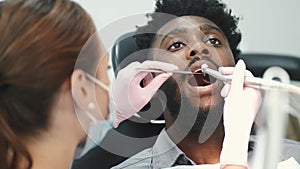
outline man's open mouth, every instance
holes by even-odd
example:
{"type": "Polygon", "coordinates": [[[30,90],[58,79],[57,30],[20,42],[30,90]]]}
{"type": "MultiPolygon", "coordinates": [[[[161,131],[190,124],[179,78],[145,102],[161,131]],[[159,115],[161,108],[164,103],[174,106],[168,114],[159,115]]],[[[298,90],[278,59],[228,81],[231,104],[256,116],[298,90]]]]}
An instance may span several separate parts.
{"type": "Polygon", "coordinates": [[[188,83],[192,86],[196,87],[197,86],[207,86],[216,82],[217,79],[207,74],[202,72],[201,68],[199,68],[192,72],[196,73],[192,75],[191,75],[188,80],[188,83]]]}

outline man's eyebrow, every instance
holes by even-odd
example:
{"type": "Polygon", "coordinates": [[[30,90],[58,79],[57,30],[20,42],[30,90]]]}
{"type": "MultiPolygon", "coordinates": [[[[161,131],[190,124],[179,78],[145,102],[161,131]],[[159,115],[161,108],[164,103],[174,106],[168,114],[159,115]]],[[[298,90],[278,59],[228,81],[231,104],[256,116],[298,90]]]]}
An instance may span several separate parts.
{"type": "Polygon", "coordinates": [[[179,29],[175,29],[163,36],[160,46],[162,43],[168,36],[173,35],[179,34],[182,33],[186,33],[187,32],[186,28],[177,28],[179,29]]]}
{"type": "Polygon", "coordinates": [[[206,31],[215,30],[219,32],[225,39],[227,39],[223,31],[217,27],[212,25],[206,24],[202,25],[200,27],[201,32],[202,31],[206,31]]]}
{"type": "MultiPolygon", "coordinates": [[[[215,30],[221,34],[225,39],[227,39],[225,35],[222,30],[215,26],[207,24],[203,24],[205,25],[201,25],[200,28],[201,31],[206,31],[215,30]]],[[[182,33],[186,33],[188,32],[186,28],[179,28],[175,29],[163,36],[162,40],[160,44],[161,45],[162,43],[168,36],[173,35],[179,34],[182,33]]]]}

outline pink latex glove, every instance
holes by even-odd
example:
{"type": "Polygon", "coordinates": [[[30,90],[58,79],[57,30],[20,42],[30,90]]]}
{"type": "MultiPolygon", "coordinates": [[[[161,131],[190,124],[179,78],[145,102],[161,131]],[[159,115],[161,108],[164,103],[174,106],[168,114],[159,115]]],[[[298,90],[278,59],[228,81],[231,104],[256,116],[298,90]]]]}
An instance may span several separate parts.
{"type": "Polygon", "coordinates": [[[142,69],[152,68],[161,70],[166,71],[178,70],[178,67],[175,65],[167,63],[155,61],[146,61],[142,63],[137,62],[133,62],[126,67],[120,70],[114,83],[112,87],[112,93],[113,103],[116,109],[116,119],[114,123],[114,127],[118,127],[119,123],[120,123],[124,120],[128,119],[144,107],[150,100],[160,87],[173,73],[162,73],[153,78],[149,72],[142,72],[135,70],[138,68],[144,68],[142,69]],[[140,84],[143,79],[147,80],[146,81],[146,86],[142,87],[140,84]]]}
{"type": "Polygon", "coordinates": [[[253,76],[251,72],[246,71],[246,66],[243,60],[239,60],[235,68],[231,67],[223,67],[218,70],[223,74],[229,75],[232,74],[232,84],[225,84],[221,92],[221,96],[225,97],[224,112],[223,112],[225,136],[222,149],[220,158],[221,168],[230,165],[238,165],[247,167],[248,147],[248,143],[253,122],[259,108],[261,104],[261,95],[259,90],[249,87],[244,87],[244,76],[253,76]]]}

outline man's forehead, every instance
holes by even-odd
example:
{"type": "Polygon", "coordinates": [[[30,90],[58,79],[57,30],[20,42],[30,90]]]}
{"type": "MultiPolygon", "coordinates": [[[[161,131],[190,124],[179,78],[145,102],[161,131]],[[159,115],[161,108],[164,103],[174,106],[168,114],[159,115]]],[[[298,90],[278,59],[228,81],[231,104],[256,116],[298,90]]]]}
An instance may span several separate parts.
{"type": "Polygon", "coordinates": [[[208,27],[204,25],[208,25],[210,27],[214,27],[220,30],[216,24],[215,24],[211,21],[205,18],[197,16],[181,16],[183,17],[178,17],[168,22],[163,26],[161,28],[157,33],[161,35],[165,35],[173,31],[174,33],[172,34],[179,33],[180,33],[184,31],[188,28],[194,27],[194,28],[198,29],[202,27],[204,28],[208,28],[208,27]]]}
{"type": "Polygon", "coordinates": [[[195,31],[197,31],[202,34],[205,35],[206,33],[214,31],[219,33],[225,39],[227,39],[223,31],[215,24],[211,21],[205,18],[197,16],[181,16],[183,17],[178,17],[169,21],[157,31],[156,35],[152,44],[153,47],[158,45],[162,43],[161,42],[170,37],[175,37],[180,34],[193,35],[195,35],[195,31]]]}

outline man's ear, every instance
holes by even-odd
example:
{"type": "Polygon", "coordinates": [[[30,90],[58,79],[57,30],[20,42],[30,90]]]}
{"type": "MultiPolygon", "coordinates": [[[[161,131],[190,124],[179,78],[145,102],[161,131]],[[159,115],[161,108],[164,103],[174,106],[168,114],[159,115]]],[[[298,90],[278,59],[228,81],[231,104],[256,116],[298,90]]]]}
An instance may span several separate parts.
{"type": "Polygon", "coordinates": [[[85,72],[79,69],[75,69],[77,70],[74,70],[71,76],[71,90],[73,98],[76,104],[82,108],[83,108],[86,110],[88,110],[88,104],[90,103],[91,99],[91,83],[86,77],[85,72]]]}

